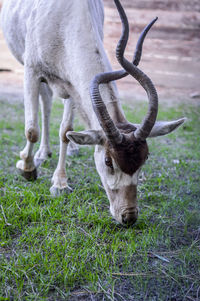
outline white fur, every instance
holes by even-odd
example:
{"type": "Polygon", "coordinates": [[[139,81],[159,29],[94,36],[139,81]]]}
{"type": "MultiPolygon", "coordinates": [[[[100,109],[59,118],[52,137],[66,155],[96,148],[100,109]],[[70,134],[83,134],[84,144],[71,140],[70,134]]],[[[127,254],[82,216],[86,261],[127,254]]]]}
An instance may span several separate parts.
{"type": "Polygon", "coordinates": [[[106,154],[105,153],[105,149],[104,147],[100,145],[101,146],[96,146],[95,151],[95,161],[97,170],[101,177],[102,182],[107,184],[110,189],[113,190],[119,190],[126,186],[134,185],[137,186],[138,182],[138,180],[139,170],[131,176],[121,171],[121,170],[114,160],[115,159],[112,159],[113,169],[113,171],[108,167],[104,164],[101,163],[105,161],[106,154]]]}

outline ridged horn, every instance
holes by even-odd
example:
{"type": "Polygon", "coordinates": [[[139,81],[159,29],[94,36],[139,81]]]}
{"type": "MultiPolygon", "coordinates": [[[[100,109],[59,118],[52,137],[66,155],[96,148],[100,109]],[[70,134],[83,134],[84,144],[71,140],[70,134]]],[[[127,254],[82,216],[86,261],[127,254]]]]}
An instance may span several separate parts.
{"type": "MultiPolygon", "coordinates": [[[[128,38],[127,32],[129,31],[129,26],[127,18],[123,8],[119,0],[114,0],[120,16],[123,25],[122,34],[117,46],[116,52],[116,56],[121,66],[131,75],[138,81],[145,90],[147,94],[149,102],[148,111],[141,125],[134,133],[136,139],[145,140],[149,135],[155,123],[157,117],[158,107],[158,98],[156,90],[150,78],[145,74],[138,68],[127,60],[124,56],[125,49],[127,44],[128,38]]],[[[152,22],[154,23],[157,19],[156,17],[152,22]]]]}
{"type": "MultiPolygon", "coordinates": [[[[117,128],[111,118],[101,97],[99,89],[99,85],[102,84],[108,83],[111,81],[120,79],[128,75],[129,73],[123,69],[122,70],[110,72],[102,73],[95,76],[91,83],[90,89],[90,93],[93,106],[95,112],[99,122],[107,137],[112,144],[120,144],[123,138],[123,136],[117,128]]],[[[155,22],[156,22],[157,18],[156,18],[148,24],[144,29],[140,35],[137,43],[133,58],[133,64],[137,65],[139,64],[142,52],[142,48],[144,40],[148,32],[155,22]]],[[[129,32],[129,28],[127,18],[121,5],[117,8],[120,12],[120,16],[124,14],[125,15],[121,19],[123,27],[124,28],[123,33],[126,37],[128,39],[129,32]]]]}
{"type": "Polygon", "coordinates": [[[117,76],[118,79],[121,75],[116,73],[118,72],[109,72],[107,73],[102,73],[95,76],[91,83],[90,90],[90,94],[93,107],[94,111],[101,126],[108,140],[114,145],[119,144],[122,142],[123,136],[115,125],[109,114],[105,105],[102,99],[99,89],[99,85],[103,83],[107,83],[113,80],[115,80],[114,75],[118,75],[117,76]]]}

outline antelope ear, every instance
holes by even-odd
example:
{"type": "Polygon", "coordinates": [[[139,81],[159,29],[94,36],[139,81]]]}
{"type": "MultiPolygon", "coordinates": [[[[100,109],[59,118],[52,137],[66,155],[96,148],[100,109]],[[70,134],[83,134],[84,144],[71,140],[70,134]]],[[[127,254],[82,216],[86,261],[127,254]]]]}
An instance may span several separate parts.
{"type": "Polygon", "coordinates": [[[90,145],[103,144],[104,140],[104,136],[102,132],[103,131],[93,130],[89,130],[87,131],[76,132],[72,131],[67,132],[66,137],[71,141],[77,144],[82,145],[90,145]]]}
{"type": "Polygon", "coordinates": [[[186,121],[186,118],[183,118],[178,120],[172,121],[160,121],[156,122],[151,131],[148,137],[149,138],[165,135],[166,135],[173,131],[186,121]]]}

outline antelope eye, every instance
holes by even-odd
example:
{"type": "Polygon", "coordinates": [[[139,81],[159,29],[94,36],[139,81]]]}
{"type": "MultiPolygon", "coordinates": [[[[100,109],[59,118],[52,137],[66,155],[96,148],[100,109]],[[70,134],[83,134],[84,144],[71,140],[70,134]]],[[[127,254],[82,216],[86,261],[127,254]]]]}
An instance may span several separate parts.
{"type": "Polygon", "coordinates": [[[105,163],[108,167],[113,168],[112,159],[110,157],[106,157],[105,159],[105,163]]]}

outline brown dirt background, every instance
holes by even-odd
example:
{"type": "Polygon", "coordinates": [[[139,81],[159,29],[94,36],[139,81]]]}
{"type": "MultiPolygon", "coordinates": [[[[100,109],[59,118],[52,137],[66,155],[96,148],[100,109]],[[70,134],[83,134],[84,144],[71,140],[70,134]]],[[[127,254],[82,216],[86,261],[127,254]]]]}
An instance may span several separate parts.
{"type": "MultiPolygon", "coordinates": [[[[147,37],[144,44],[142,60],[139,67],[152,79],[157,89],[161,100],[174,101],[187,101],[196,102],[200,101],[200,0],[121,0],[127,14],[130,24],[130,37],[126,53],[127,58],[131,60],[139,34],[146,25],[156,16],[158,16],[158,20],[147,37]]],[[[10,100],[23,99],[23,68],[11,55],[7,47],[0,29],[0,69],[9,69],[13,72],[0,72],[0,97],[10,100]]],[[[105,26],[104,33],[105,37],[104,41],[106,49],[114,70],[120,67],[115,58],[115,48],[121,32],[121,25],[119,17],[113,2],[113,0],[104,0],[105,8],[105,26]]],[[[129,76],[117,83],[118,85],[121,97],[128,99],[137,99],[146,98],[145,93],[141,87],[129,76]]]]}

